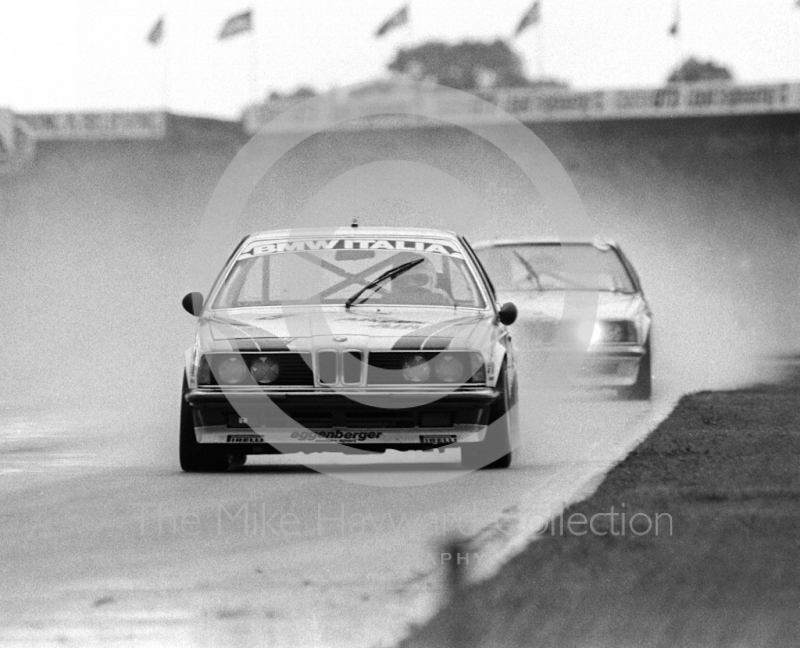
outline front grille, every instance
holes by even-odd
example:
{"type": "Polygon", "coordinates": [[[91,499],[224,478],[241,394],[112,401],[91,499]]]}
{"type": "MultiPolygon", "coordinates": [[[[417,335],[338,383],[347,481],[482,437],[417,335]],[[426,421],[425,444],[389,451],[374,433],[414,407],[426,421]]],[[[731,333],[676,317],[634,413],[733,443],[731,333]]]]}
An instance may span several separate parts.
{"type": "Polygon", "coordinates": [[[342,355],[343,367],[343,382],[349,384],[358,383],[361,381],[362,361],[362,353],[355,351],[347,351],[342,355]]]}
{"type": "Polygon", "coordinates": [[[317,377],[320,384],[327,385],[342,384],[352,386],[363,384],[363,353],[358,350],[347,350],[341,351],[329,349],[317,351],[317,377]]]}
{"type": "Polygon", "coordinates": [[[334,351],[320,351],[317,355],[317,375],[320,382],[324,384],[333,384],[337,382],[337,353],[334,351]]]}

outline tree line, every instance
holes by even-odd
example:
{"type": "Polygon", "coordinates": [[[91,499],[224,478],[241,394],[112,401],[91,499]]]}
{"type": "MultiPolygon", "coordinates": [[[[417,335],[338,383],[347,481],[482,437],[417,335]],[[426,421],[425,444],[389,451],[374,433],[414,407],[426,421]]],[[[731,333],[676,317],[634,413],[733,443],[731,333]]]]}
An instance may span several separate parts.
{"type": "MultiPolygon", "coordinates": [[[[416,46],[400,48],[386,67],[389,72],[417,80],[423,80],[465,91],[473,91],[504,87],[557,88],[568,88],[569,84],[564,80],[553,78],[530,78],[525,74],[522,58],[503,40],[497,39],[491,42],[467,40],[452,44],[441,41],[430,41],[416,46]]],[[[733,81],[733,73],[728,67],[711,60],[702,60],[689,56],[668,74],[667,83],[714,81],[733,81]]],[[[289,93],[271,92],[268,98],[272,100],[289,98],[298,99],[314,96],[316,92],[311,86],[304,85],[289,93]]]]}

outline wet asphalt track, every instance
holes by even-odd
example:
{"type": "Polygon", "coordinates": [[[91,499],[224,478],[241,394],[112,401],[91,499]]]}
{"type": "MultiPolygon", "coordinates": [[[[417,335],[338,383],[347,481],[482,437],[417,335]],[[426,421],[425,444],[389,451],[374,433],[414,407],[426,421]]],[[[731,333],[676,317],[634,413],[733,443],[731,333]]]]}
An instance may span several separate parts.
{"type": "Polygon", "coordinates": [[[316,455],[309,463],[325,470],[325,475],[285,457],[255,458],[236,473],[201,475],[180,473],[174,455],[153,459],[140,451],[152,434],[176,435],[175,421],[167,416],[158,429],[140,429],[113,411],[95,412],[88,428],[81,428],[79,414],[34,413],[5,419],[2,488],[0,635],[1,643],[97,645],[111,643],[194,645],[367,646],[397,641],[408,623],[426,617],[444,596],[442,575],[448,559],[441,546],[453,534],[476,538],[475,550],[462,559],[475,579],[489,574],[510,554],[520,549],[538,526],[572,500],[596,486],[604,471],[671,409],[676,396],[663,384],[652,403],[625,403],[603,393],[590,399],[578,393],[567,395],[553,418],[543,427],[532,423],[536,413],[522,410],[526,441],[511,470],[462,473],[457,452],[390,454],[370,459],[316,455]],[[27,442],[20,441],[19,430],[28,425],[27,442]],[[108,434],[121,427],[134,434],[108,434]]]}

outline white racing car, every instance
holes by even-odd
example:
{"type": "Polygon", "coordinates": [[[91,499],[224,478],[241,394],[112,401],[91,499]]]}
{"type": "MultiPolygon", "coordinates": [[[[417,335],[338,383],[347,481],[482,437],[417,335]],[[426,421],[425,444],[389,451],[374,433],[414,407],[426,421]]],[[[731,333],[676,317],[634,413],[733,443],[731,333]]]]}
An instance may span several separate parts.
{"type": "Polygon", "coordinates": [[[612,241],[562,241],[546,238],[540,239],[493,241],[476,243],[474,248],[495,287],[499,298],[513,300],[519,308],[520,318],[515,330],[515,340],[520,348],[540,353],[555,349],[566,340],[578,340],[584,323],[562,318],[566,291],[597,291],[597,320],[588,324],[593,328],[590,339],[588,328],[582,338],[589,339],[589,347],[579,350],[586,354],[582,370],[577,377],[578,384],[589,387],[616,388],[622,397],[637,400],[650,399],[652,389],[652,316],[636,272],[617,244],[612,241]],[[598,276],[572,275],[566,268],[565,255],[570,254],[589,254],[598,271],[598,276]]]}
{"type": "Polygon", "coordinates": [[[248,454],[290,452],[372,452],[461,448],[461,461],[467,468],[508,467],[518,434],[516,416],[517,383],[514,357],[506,327],[517,317],[514,304],[499,305],[479,261],[463,237],[436,230],[352,227],[335,230],[281,230],[255,234],[240,242],[207,296],[192,292],[183,299],[184,308],[199,319],[195,341],[187,353],[181,405],[180,462],[185,471],[218,471],[243,462],[248,454]]]}

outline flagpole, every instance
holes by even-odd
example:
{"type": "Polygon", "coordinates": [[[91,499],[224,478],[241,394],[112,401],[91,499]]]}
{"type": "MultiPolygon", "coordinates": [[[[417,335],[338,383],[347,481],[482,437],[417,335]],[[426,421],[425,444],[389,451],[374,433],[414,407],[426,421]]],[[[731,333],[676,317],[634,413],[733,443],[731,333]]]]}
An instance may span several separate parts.
{"type": "MultiPolygon", "coordinates": [[[[165,35],[162,39],[164,42],[164,47],[162,59],[163,77],[162,82],[163,86],[162,88],[163,106],[164,112],[169,112],[171,103],[170,80],[170,35],[166,32],[165,35]]],[[[164,17],[165,25],[165,31],[169,26],[166,22],[166,16],[164,17]]]]}
{"type": "Polygon", "coordinates": [[[259,80],[260,73],[258,45],[256,25],[256,11],[255,6],[252,10],[251,38],[250,87],[251,98],[256,104],[260,103],[259,90],[260,83],[259,80]]]}
{"type": "Polygon", "coordinates": [[[682,64],[684,60],[683,31],[683,24],[680,0],[675,0],[674,19],[672,30],[674,30],[672,35],[675,37],[677,60],[675,64],[675,69],[679,68],[682,64]]]}
{"type": "Polygon", "coordinates": [[[407,39],[409,49],[415,38],[414,19],[414,15],[412,11],[412,4],[411,0],[407,0],[409,1],[405,4],[408,8],[409,19],[407,24],[408,28],[408,34],[407,39]]]}
{"type": "Polygon", "coordinates": [[[383,38],[388,34],[395,31],[399,28],[405,27],[406,33],[401,37],[392,36],[388,42],[396,41],[399,45],[399,49],[404,49],[403,42],[410,48],[414,35],[413,20],[411,17],[411,1],[407,0],[403,5],[380,24],[378,28],[374,33],[374,38],[383,38]]]}
{"type": "MultiPolygon", "coordinates": [[[[406,33],[398,39],[399,46],[395,49],[406,49],[410,50],[414,41],[415,32],[414,29],[414,15],[412,12],[412,4],[410,0],[406,2],[407,11],[409,18],[406,24],[400,28],[401,32],[405,27],[406,33]],[[405,41],[405,47],[401,44],[405,41]]],[[[408,80],[404,79],[402,83],[404,84],[408,80]]]]}
{"type": "MultiPolygon", "coordinates": [[[[520,19],[514,32],[510,40],[516,40],[522,33],[531,28],[536,29],[536,38],[533,51],[535,58],[535,71],[541,79],[544,74],[544,39],[541,30],[541,0],[534,0],[533,4],[527,10],[520,19]]],[[[528,48],[527,52],[532,51],[528,48]]]]}
{"type": "Polygon", "coordinates": [[[537,45],[537,65],[539,78],[540,82],[544,80],[545,72],[545,42],[543,28],[540,22],[539,24],[535,25],[537,45]]]}

